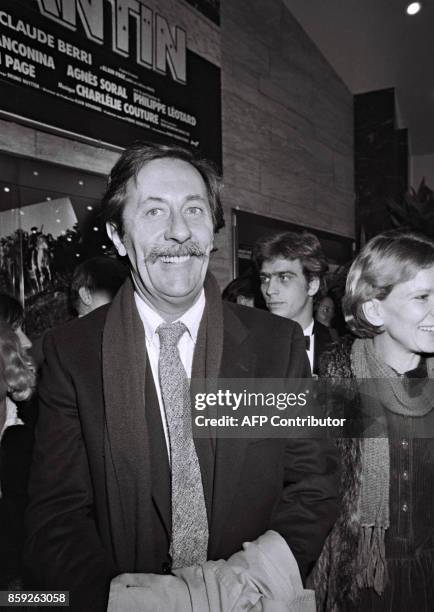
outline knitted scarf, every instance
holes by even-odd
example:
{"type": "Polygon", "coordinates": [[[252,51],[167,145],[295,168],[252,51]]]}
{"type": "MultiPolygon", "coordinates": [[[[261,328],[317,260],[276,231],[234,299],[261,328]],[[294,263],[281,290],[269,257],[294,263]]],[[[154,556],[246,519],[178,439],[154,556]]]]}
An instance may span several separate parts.
{"type": "MultiPolygon", "coordinates": [[[[120,573],[128,571],[152,572],[153,542],[150,519],[152,502],[150,492],[152,461],[149,444],[145,407],[145,381],[146,357],[144,329],[134,302],[134,292],[132,283],[129,279],[117,294],[108,311],[103,334],[102,357],[104,400],[105,406],[104,461],[110,525],[107,530],[111,537],[113,557],[120,573]]],[[[193,361],[193,376],[218,378],[223,347],[223,312],[220,291],[215,280],[209,272],[204,283],[206,304],[199,330],[193,361]]],[[[208,459],[201,467],[211,482],[212,462],[208,459]]],[[[210,444],[206,438],[198,444],[210,444]]]]}
{"type": "MultiPolygon", "coordinates": [[[[366,437],[361,442],[362,479],[357,511],[361,530],[358,549],[358,569],[356,578],[359,588],[372,587],[379,595],[383,592],[387,578],[385,550],[385,532],[389,525],[389,483],[390,467],[389,442],[384,418],[382,437],[366,437]]],[[[427,380],[422,380],[418,385],[417,394],[412,393],[412,387],[408,379],[402,377],[375,354],[373,339],[356,339],[351,350],[351,364],[354,375],[359,380],[370,379],[368,383],[369,392],[364,397],[368,397],[369,406],[365,406],[370,413],[384,416],[384,409],[403,416],[420,417],[426,415],[433,407],[432,387],[427,380]]],[[[428,375],[432,375],[432,364],[428,364],[428,375]]]]}

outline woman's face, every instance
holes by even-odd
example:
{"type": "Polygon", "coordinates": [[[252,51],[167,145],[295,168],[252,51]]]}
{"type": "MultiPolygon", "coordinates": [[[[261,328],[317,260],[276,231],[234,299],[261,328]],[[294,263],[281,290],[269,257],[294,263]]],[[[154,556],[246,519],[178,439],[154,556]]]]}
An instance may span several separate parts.
{"type": "Polygon", "coordinates": [[[329,327],[330,327],[332,321],[335,313],[335,309],[333,300],[330,297],[326,296],[322,298],[318,306],[316,314],[316,319],[321,323],[329,327]]]}
{"type": "Polygon", "coordinates": [[[387,338],[389,346],[396,351],[409,354],[434,353],[434,266],[419,270],[413,279],[397,284],[385,299],[378,302],[378,310],[387,338]]]}

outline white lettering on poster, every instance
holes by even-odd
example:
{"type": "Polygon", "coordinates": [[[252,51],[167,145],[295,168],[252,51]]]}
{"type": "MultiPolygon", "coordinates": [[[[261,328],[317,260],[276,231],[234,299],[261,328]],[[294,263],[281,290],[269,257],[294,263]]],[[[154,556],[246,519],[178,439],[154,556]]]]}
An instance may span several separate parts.
{"type": "Polygon", "coordinates": [[[5,64],[6,68],[11,68],[16,71],[28,76],[35,78],[36,74],[35,73],[35,65],[22,61],[7,54],[5,54],[5,64]]]}
{"type": "Polygon", "coordinates": [[[0,38],[0,47],[32,61],[54,70],[55,66],[54,60],[52,56],[35,49],[8,37],[6,35],[2,34],[0,38]]]}
{"type": "MultiPolygon", "coordinates": [[[[130,57],[130,22],[133,18],[136,28],[136,59],[137,63],[162,74],[169,72],[172,78],[178,83],[186,84],[186,32],[179,26],[170,26],[166,19],[143,4],[141,0],[106,0],[111,6],[112,50],[124,57],[130,57]]],[[[37,0],[42,15],[71,30],[76,30],[79,16],[87,38],[100,44],[104,44],[104,0],[37,0]]]]}
{"type": "Polygon", "coordinates": [[[14,23],[12,16],[4,11],[0,11],[0,24],[5,27],[13,30],[21,34],[49,47],[54,48],[55,44],[54,36],[51,34],[47,34],[46,32],[19,19],[14,23]]]}
{"type": "Polygon", "coordinates": [[[59,51],[73,58],[88,64],[92,66],[92,57],[91,53],[89,53],[69,43],[62,40],[63,39],[57,39],[57,46],[59,51]]]}

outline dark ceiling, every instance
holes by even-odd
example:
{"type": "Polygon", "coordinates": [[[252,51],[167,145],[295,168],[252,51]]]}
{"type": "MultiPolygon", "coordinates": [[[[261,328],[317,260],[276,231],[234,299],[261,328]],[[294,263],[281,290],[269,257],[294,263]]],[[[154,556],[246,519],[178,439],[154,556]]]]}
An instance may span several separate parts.
{"type": "Polygon", "coordinates": [[[408,1],[402,0],[283,0],[286,5],[353,94],[394,87],[398,105],[398,127],[408,128],[411,155],[428,155],[434,153],[434,0],[422,0],[422,9],[417,15],[410,17],[405,11],[408,1]]]}

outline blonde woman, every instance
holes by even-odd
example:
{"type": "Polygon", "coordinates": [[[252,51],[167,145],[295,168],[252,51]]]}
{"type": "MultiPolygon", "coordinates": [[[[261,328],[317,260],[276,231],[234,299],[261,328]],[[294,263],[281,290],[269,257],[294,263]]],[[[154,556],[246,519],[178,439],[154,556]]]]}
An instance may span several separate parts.
{"type": "Polygon", "coordinates": [[[320,370],[323,377],[353,379],[359,385],[349,405],[351,413],[365,420],[365,438],[339,441],[344,468],[341,486],[343,510],[329,537],[310,580],[317,593],[318,608],[325,611],[398,612],[414,608],[421,612],[432,611],[434,604],[434,385],[434,240],[409,232],[392,231],[378,235],[368,242],[351,266],[347,280],[343,309],[348,325],[359,338],[343,340],[335,350],[324,355],[320,370]],[[361,381],[369,381],[370,394],[361,396],[361,381]]]}
{"type": "Polygon", "coordinates": [[[21,553],[23,540],[23,517],[26,500],[26,486],[28,462],[26,457],[30,454],[31,440],[31,433],[19,417],[15,402],[28,399],[32,393],[35,383],[35,369],[32,361],[23,347],[19,337],[7,322],[0,319],[0,589],[16,588],[20,582],[21,553]]]}

